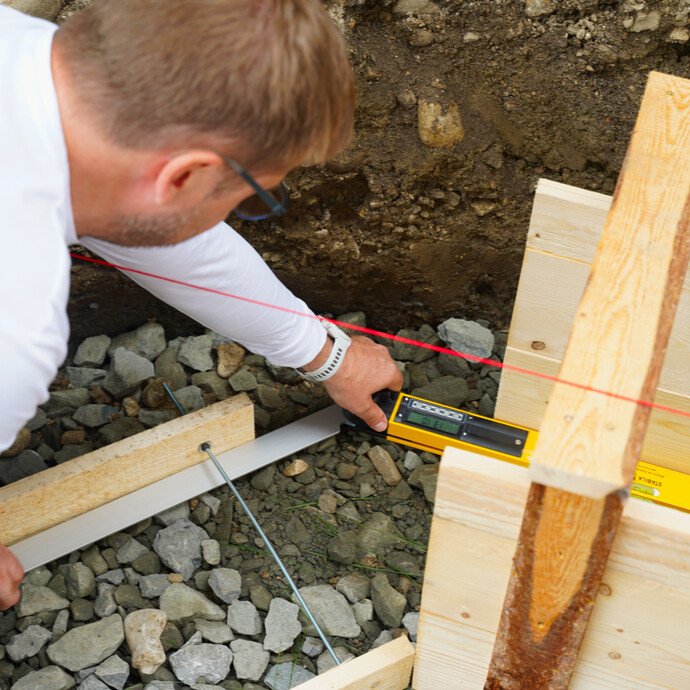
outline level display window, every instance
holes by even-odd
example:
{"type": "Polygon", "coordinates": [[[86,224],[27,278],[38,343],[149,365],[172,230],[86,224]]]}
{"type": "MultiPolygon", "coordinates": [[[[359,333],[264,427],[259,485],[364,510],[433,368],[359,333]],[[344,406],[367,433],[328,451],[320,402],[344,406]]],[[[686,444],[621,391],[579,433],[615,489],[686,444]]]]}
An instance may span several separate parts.
{"type": "Polygon", "coordinates": [[[417,424],[426,428],[451,434],[457,434],[460,428],[460,424],[423,414],[413,411],[409,411],[407,421],[417,424]]]}

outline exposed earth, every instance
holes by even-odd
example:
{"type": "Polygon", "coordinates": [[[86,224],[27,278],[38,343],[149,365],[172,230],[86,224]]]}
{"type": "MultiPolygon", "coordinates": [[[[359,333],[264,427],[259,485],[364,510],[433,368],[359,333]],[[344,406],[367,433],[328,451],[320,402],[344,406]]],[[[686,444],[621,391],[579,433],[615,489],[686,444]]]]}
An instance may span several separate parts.
{"type": "MultiPolygon", "coordinates": [[[[239,230],[257,247],[279,276],[317,311],[337,312],[364,309],[373,327],[391,331],[403,324],[437,323],[450,315],[488,319],[496,329],[508,324],[519,273],[534,187],[540,176],[609,194],[614,187],[650,69],[690,77],[690,2],[683,0],[652,2],[580,0],[480,0],[473,2],[414,0],[330,0],[329,9],[348,39],[357,81],[358,106],[355,138],[348,149],[324,165],[294,171],[289,177],[290,211],[279,223],[238,224],[239,230]]],[[[90,334],[128,330],[155,315],[171,335],[191,332],[192,326],[114,272],[81,265],[75,267],[71,311],[74,344],[90,334]]],[[[84,5],[84,0],[65,3],[60,19],[84,5]]]]}

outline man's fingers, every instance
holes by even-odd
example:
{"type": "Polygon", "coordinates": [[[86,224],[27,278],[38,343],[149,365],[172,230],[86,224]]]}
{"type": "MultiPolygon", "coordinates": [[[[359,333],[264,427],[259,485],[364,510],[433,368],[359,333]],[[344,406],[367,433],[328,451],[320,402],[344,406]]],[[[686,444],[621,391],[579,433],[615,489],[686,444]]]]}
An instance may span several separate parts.
{"type": "Polygon", "coordinates": [[[0,544],[0,609],[6,609],[16,604],[20,598],[21,594],[18,586],[22,579],[24,574],[23,568],[18,560],[5,546],[0,544]]]}
{"type": "Polygon", "coordinates": [[[385,415],[379,406],[375,404],[371,400],[371,405],[367,406],[362,413],[357,415],[369,426],[377,432],[382,432],[386,430],[388,421],[385,415]]]}

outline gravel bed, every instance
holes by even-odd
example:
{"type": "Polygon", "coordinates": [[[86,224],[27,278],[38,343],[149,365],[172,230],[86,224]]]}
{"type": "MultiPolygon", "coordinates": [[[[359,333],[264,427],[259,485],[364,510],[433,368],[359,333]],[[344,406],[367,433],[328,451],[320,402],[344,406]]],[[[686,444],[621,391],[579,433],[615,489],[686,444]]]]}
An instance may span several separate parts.
{"type": "MultiPolygon", "coordinates": [[[[333,660],[298,607],[278,567],[226,486],[170,509],[25,575],[20,603],[0,615],[0,688],[61,690],[76,687],[84,690],[224,687],[229,690],[287,690],[332,667],[333,660]]],[[[438,456],[382,441],[368,434],[347,431],[239,479],[235,484],[275,547],[341,659],[350,658],[403,634],[415,641],[425,561],[438,468],[438,456]]],[[[276,428],[331,403],[322,386],[303,381],[290,369],[269,366],[264,359],[213,333],[168,341],[160,324],[149,323],[129,334],[88,338],[58,375],[49,399],[0,461],[0,478],[5,484],[174,418],[178,414],[161,387],[167,381],[186,410],[193,410],[243,390],[255,401],[257,433],[276,428]]],[[[398,342],[385,341],[405,375],[405,389],[423,397],[490,416],[493,412],[500,370],[398,342]]],[[[397,335],[500,360],[505,348],[505,333],[488,331],[487,324],[450,319],[437,328],[403,329],[397,335]]],[[[337,319],[364,326],[363,313],[340,315],[337,319]]]]}

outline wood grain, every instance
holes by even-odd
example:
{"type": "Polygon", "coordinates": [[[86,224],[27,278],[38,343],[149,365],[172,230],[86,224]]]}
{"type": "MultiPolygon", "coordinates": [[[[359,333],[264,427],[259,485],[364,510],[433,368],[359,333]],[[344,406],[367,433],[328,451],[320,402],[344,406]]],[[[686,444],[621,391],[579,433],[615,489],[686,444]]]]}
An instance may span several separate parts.
{"type": "Polygon", "coordinates": [[[405,690],[409,685],[415,653],[414,648],[406,636],[402,636],[361,656],[344,663],[300,685],[300,690],[405,690]]]}
{"type": "Polygon", "coordinates": [[[208,456],[198,450],[200,443],[210,441],[216,455],[254,439],[253,404],[245,393],[228,399],[23,479],[0,489],[0,542],[8,546],[182,470],[207,460],[208,456]]]}
{"type": "MultiPolygon", "coordinates": [[[[628,152],[561,367],[560,378],[643,401],[653,400],[690,253],[690,128],[690,81],[653,72],[649,79],[628,152]]],[[[598,499],[631,483],[649,416],[649,407],[556,383],[548,406],[530,468],[532,481],[598,499]]]]}
{"type": "MultiPolygon", "coordinates": [[[[448,448],[442,459],[425,576],[413,685],[416,690],[477,690],[483,687],[500,618],[529,487],[528,470],[466,451],[448,448]]],[[[686,687],[690,672],[690,640],[685,622],[690,614],[690,515],[633,499],[627,502],[575,668],[569,690],[672,690],[686,687]]]]}

